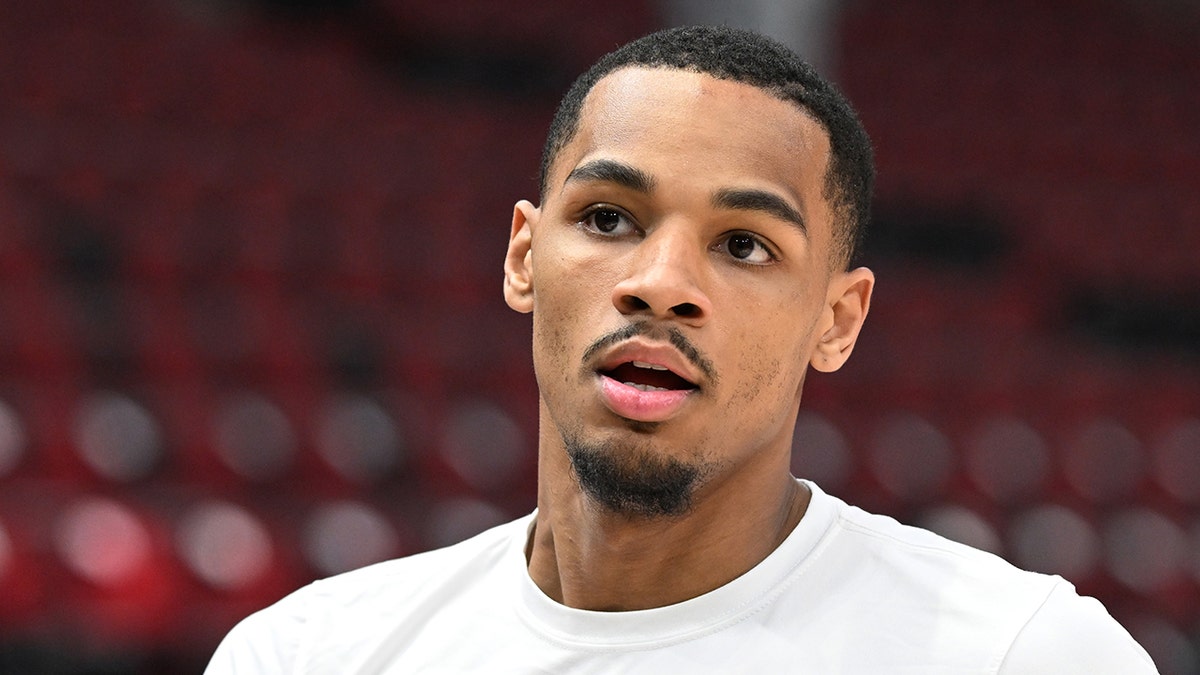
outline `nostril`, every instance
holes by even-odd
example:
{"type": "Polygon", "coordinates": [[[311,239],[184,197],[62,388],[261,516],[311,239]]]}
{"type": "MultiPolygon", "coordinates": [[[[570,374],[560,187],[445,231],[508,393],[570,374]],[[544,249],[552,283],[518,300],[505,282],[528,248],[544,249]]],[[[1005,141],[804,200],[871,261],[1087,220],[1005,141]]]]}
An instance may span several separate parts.
{"type": "Polygon", "coordinates": [[[672,310],[675,315],[682,317],[691,317],[699,314],[700,310],[698,306],[692,303],[682,303],[672,307],[672,310]]]}
{"type": "Polygon", "coordinates": [[[649,304],[637,296],[627,295],[623,299],[625,304],[630,311],[639,311],[649,309],[649,304]]]}

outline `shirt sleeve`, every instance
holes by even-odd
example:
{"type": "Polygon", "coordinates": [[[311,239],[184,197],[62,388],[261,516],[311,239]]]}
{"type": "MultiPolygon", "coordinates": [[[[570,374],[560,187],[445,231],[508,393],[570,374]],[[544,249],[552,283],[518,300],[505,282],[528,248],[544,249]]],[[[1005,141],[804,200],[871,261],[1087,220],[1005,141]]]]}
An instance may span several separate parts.
{"type": "Polygon", "coordinates": [[[211,658],[204,675],[241,675],[288,674],[300,672],[301,650],[308,627],[306,606],[308,589],[302,589],[245,618],[226,635],[211,658]]]}
{"type": "Polygon", "coordinates": [[[1158,670],[1147,653],[1096,599],[1078,595],[1068,582],[1059,582],[1019,633],[999,670],[999,675],[1071,675],[1130,675],[1157,674],[1158,670]]]}

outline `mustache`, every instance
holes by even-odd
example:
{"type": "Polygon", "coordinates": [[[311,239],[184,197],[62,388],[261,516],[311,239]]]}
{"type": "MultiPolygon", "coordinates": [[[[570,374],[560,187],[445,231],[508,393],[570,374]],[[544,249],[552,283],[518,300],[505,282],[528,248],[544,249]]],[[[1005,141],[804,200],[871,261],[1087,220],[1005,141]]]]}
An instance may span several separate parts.
{"type": "Polygon", "coordinates": [[[584,363],[590,362],[600,351],[624,341],[640,336],[663,339],[664,338],[673,346],[710,381],[716,382],[718,377],[712,362],[675,326],[660,326],[647,321],[643,321],[628,325],[600,337],[585,350],[582,359],[584,363]]]}

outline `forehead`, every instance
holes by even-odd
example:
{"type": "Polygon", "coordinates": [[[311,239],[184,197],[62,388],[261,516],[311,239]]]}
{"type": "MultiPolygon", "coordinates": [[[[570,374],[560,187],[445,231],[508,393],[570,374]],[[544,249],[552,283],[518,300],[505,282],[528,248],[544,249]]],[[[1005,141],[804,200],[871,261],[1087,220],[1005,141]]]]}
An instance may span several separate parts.
{"type": "Polygon", "coordinates": [[[775,188],[792,194],[811,209],[824,202],[823,185],[829,154],[829,139],[822,126],[796,103],[781,99],[755,86],[680,69],[631,67],[614,71],[597,82],[583,104],[576,134],[555,160],[548,179],[548,194],[557,192],[572,169],[586,161],[602,157],[623,161],[675,187],[690,185],[698,188],[743,187],[775,188]]]}

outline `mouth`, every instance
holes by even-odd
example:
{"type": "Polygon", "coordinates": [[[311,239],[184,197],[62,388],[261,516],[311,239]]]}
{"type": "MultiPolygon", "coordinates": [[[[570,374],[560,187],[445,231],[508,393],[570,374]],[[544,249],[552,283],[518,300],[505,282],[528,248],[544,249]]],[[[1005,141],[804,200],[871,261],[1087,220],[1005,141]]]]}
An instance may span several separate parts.
{"type": "Polygon", "coordinates": [[[613,368],[599,371],[601,375],[609,378],[624,385],[629,386],[644,392],[661,391],[690,391],[698,388],[696,384],[679,375],[664,365],[643,361],[631,360],[619,364],[613,368]]]}
{"type": "Polygon", "coordinates": [[[606,359],[597,370],[601,400],[610,411],[624,419],[640,422],[662,422],[678,414],[700,389],[685,361],[679,354],[669,347],[640,345],[633,344],[620,348],[606,359]]]}

